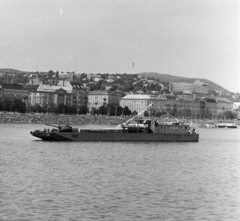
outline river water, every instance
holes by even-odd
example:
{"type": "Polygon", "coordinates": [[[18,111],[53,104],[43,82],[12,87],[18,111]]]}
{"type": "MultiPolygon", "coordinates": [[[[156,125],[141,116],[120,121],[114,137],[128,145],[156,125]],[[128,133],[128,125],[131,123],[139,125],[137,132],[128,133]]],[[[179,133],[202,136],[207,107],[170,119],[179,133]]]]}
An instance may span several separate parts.
{"type": "Polygon", "coordinates": [[[88,142],[84,143],[78,142],[45,142],[31,136],[28,132],[45,126],[37,124],[9,124],[1,123],[0,128],[0,220],[32,221],[37,220],[65,220],[166,220],[219,220],[240,220],[240,129],[199,129],[200,139],[198,143],[140,143],[88,142]]]}

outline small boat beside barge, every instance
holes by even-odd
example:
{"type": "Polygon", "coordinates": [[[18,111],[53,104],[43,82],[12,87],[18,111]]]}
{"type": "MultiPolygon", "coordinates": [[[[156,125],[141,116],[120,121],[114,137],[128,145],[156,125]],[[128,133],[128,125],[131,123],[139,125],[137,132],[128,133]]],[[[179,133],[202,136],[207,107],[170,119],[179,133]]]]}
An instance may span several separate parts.
{"type": "Polygon", "coordinates": [[[199,134],[197,134],[194,128],[192,128],[187,124],[174,123],[162,124],[156,122],[150,119],[143,119],[139,118],[122,124],[114,128],[88,129],[74,128],[71,126],[67,125],[63,127],[59,126],[53,126],[56,127],[52,129],[36,130],[30,132],[32,136],[48,141],[121,141],[160,142],[199,142],[199,134]]]}

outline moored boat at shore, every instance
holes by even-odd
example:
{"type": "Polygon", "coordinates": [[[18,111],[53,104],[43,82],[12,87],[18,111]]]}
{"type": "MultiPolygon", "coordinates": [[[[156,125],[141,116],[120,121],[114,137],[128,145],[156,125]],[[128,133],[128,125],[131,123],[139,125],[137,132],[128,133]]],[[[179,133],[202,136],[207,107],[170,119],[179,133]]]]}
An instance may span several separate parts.
{"type": "Polygon", "coordinates": [[[218,126],[216,127],[221,128],[237,128],[237,125],[234,123],[220,123],[216,125],[218,126]]]}
{"type": "Polygon", "coordinates": [[[207,123],[203,125],[205,126],[203,127],[210,128],[216,128],[218,126],[214,123],[207,123]]]}

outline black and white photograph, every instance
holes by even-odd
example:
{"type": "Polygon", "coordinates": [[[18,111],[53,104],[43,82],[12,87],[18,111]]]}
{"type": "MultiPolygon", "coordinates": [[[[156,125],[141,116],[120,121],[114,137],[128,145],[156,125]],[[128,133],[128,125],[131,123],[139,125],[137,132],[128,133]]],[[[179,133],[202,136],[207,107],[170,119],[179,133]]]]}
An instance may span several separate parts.
{"type": "Polygon", "coordinates": [[[240,221],[240,0],[0,0],[0,221],[177,221],[240,221]]]}

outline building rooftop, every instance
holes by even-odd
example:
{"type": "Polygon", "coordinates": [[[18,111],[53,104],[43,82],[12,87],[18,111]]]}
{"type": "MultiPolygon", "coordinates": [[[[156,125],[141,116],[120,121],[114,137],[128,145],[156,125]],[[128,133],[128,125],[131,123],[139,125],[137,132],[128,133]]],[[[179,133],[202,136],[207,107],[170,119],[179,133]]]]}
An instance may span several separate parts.
{"type": "Polygon", "coordinates": [[[27,85],[23,88],[26,90],[31,91],[36,91],[38,89],[39,85],[27,85]]]}
{"type": "Polygon", "coordinates": [[[24,90],[23,86],[18,84],[0,84],[2,88],[3,89],[18,90],[24,90]]]}
{"type": "Polygon", "coordinates": [[[88,96],[89,95],[109,95],[110,93],[106,91],[102,91],[97,90],[89,92],[88,96]]]}
{"type": "Polygon", "coordinates": [[[82,89],[83,88],[81,83],[77,82],[74,82],[72,81],[70,82],[73,88],[76,89],[82,89]]]}
{"type": "Polygon", "coordinates": [[[232,103],[233,103],[233,102],[229,100],[224,100],[226,99],[222,100],[224,99],[217,99],[217,102],[220,103],[230,103],[228,104],[232,103]]]}
{"type": "Polygon", "coordinates": [[[133,94],[135,95],[130,94],[132,95],[127,95],[122,98],[123,99],[150,99],[155,98],[153,96],[149,95],[144,95],[138,94],[140,95],[133,94]]]}
{"type": "Polygon", "coordinates": [[[216,103],[217,101],[213,98],[205,98],[206,102],[212,103],[216,103]]]}
{"type": "Polygon", "coordinates": [[[55,92],[55,91],[60,89],[61,88],[67,92],[68,93],[72,93],[72,91],[67,87],[62,86],[48,85],[40,85],[37,90],[37,91],[46,92],[55,92]]]}

